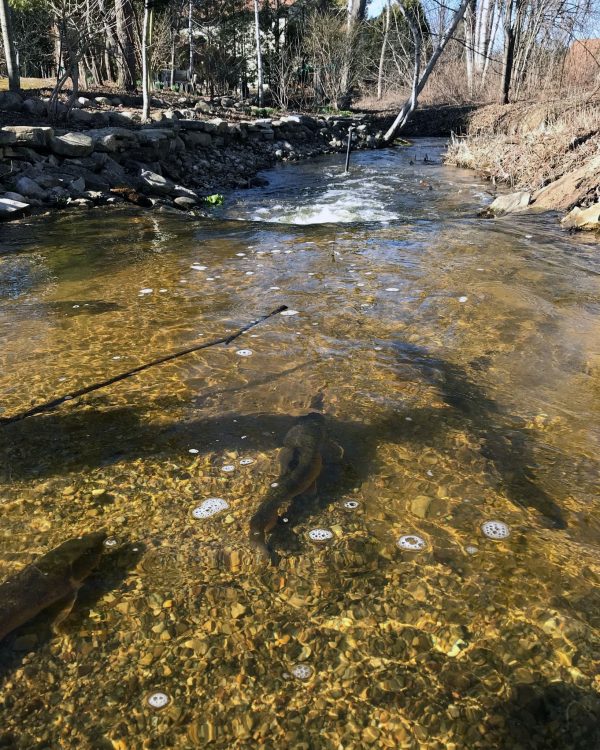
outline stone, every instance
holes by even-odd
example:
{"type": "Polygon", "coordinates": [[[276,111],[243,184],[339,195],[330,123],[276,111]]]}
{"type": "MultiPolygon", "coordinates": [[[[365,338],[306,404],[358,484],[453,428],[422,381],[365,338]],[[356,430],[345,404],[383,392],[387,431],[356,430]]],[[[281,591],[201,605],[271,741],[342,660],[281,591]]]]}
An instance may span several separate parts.
{"type": "Polygon", "coordinates": [[[229,108],[234,106],[235,105],[235,101],[234,99],[230,97],[224,96],[225,97],[221,97],[220,102],[221,106],[225,108],[229,108]]]}
{"type": "Polygon", "coordinates": [[[114,106],[121,106],[122,104],[123,103],[121,98],[119,97],[113,97],[110,99],[110,103],[114,106]]]}
{"type": "Polygon", "coordinates": [[[551,210],[568,211],[580,204],[586,202],[589,196],[595,195],[595,191],[598,184],[598,174],[600,170],[600,155],[596,155],[577,168],[569,171],[561,177],[542,188],[534,194],[534,204],[536,208],[551,210]]]}
{"type": "Polygon", "coordinates": [[[583,209],[575,207],[561,220],[561,224],[565,227],[586,230],[600,230],[600,202],[583,209]]]}
{"type": "Polygon", "coordinates": [[[8,91],[0,93],[0,110],[15,112],[21,111],[23,100],[19,93],[8,91]]]}
{"type": "Polygon", "coordinates": [[[187,196],[179,196],[174,199],[174,204],[179,207],[185,210],[189,210],[193,208],[198,204],[198,200],[187,196]]]}
{"type": "Polygon", "coordinates": [[[0,129],[0,146],[10,145],[16,143],[17,138],[14,132],[9,131],[4,129],[0,129]]]}
{"type": "Polygon", "coordinates": [[[95,103],[100,105],[109,106],[111,105],[111,101],[108,97],[102,96],[98,96],[100,97],[95,97],[95,103]]]}
{"type": "Polygon", "coordinates": [[[10,220],[19,218],[29,212],[31,206],[27,203],[22,201],[18,201],[8,197],[4,196],[0,198],[0,221],[10,220]]]}
{"type": "Polygon", "coordinates": [[[74,193],[78,195],[84,191],[86,187],[86,183],[83,177],[78,177],[69,184],[69,190],[74,193]]]}
{"type": "Polygon", "coordinates": [[[38,183],[26,176],[21,176],[16,179],[15,184],[18,192],[24,196],[31,198],[36,198],[41,199],[44,197],[45,193],[38,183]]]}
{"type": "Polygon", "coordinates": [[[72,109],[69,115],[69,119],[72,123],[82,125],[88,125],[93,123],[95,119],[95,115],[82,109],[72,109]]]}
{"type": "Polygon", "coordinates": [[[19,193],[9,191],[4,194],[3,198],[22,203],[28,203],[25,197],[19,193]]]}
{"type": "Polygon", "coordinates": [[[105,128],[89,130],[87,133],[95,142],[95,149],[101,152],[112,153],[129,148],[137,143],[137,136],[136,132],[120,127],[113,127],[111,128],[105,128]]]}
{"type": "Polygon", "coordinates": [[[149,170],[142,169],[140,176],[141,184],[144,191],[152,195],[163,196],[167,196],[171,194],[175,187],[174,183],[162,176],[149,170]]]}
{"type": "Polygon", "coordinates": [[[80,106],[85,107],[89,106],[91,104],[91,100],[89,98],[81,96],[77,100],[80,106]]]}
{"type": "Polygon", "coordinates": [[[211,108],[209,104],[205,101],[203,100],[199,100],[195,105],[194,110],[202,112],[208,114],[211,112],[211,108]]]}
{"type": "Polygon", "coordinates": [[[183,139],[185,145],[191,148],[204,147],[210,147],[212,144],[212,138],[210,134],[202,132],[192,132],[184,134],[183,139]]]}
{"type": "Polygon", "coordinates": [[[42,127],[34,126],[5,126],[3,129],[4,132],[12,132],[16,138],[15,144],[20,145],[26,145],[34,148],[39,147],[43,148],[47,147],[54,132],[52,128],[43,126],[42,127]]]}
{"type": "Polygon", "coordinates": [[[33,98],[28,98],[23,102],[22,109],[29,114],[36,117],[42,117],[46,116],[47,112],[47,107],[46,103],[39,99],[33,98]]]}
{"type": "Polygon", "coordinates": [[[75,157],[86,156],[91,154],[94,148],[94,142],[91,137],[82,133],[71,132],[61,136],[53,136],[50,140],[50,146],[53,152],[58,155],[68,157],[75,157]]]}
{"type": "Polygon", "coordinates": [[[484,215],[491,216],[500,216],[506,214],[525,210],[528,206],[531,200],[531,193],[524,191],[520,191],[512,193],[498,196],[484,211],[484,215]]]}

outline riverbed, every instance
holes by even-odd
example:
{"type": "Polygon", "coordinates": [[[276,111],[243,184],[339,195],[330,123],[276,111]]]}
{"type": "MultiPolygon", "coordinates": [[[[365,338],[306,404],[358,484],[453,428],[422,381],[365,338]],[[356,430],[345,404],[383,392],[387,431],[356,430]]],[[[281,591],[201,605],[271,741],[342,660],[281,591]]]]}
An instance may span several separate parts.
{"type": "Polygon", "coordinates": [[[492,200],[488,185],[469,172],[441,165],[443,142],[429,139],[401,149],[356,153],[346,176],[341,154],[265,171],[268,186],[231,194],[211,219],[124,210],[37,217],[3,227],[0,261],[0,415],[4,418],[171,352],[224,336],[283,303],[290,308],[232,342],[175,360],[38,416],[0,428],[0,581],[69,537],[105,528],[113,543],[56,636],[49,630],[51,612],[22,627],[0,645],[0,748],[83,748],[398,748],[417,750],[593,748],[599,742],[600,517],[600,259],[596,243],[562,231],[552,215],[525,214],[484,221],[476,213],[492,200]],[[328,435],[317,495],[283,513],[270,541],[279,563],[270,567],[248,544],[248,520],[278,476],[277,451],[297,418],[316,408],[325,415],[328,435]]]}

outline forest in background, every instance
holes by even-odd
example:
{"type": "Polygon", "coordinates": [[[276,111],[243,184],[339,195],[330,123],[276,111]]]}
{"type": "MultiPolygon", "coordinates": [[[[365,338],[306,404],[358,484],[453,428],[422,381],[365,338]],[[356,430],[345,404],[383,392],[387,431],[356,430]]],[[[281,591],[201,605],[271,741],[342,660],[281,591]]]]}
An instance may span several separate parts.
{"type": "Polygon", "coordinates": [[[348,0],[347,5],[327,0],[78,0],[0,0],[3,39],[0,75],[8,75],[13,90],[20,88],[20,78],[42,79],[54,85],[56,97],[64,88],[75,94],[88,88],[116,88],[127,91],[173,89],[212,97],[229,95],[286,110],[346,109],[353,105],[381,109],[394,107],[418,94],[429,103],[507,102],[525,98],[549,98],[593,89],[600,81],[600,40],[593,38],[599,12],[593,0],[464,0],[447,5],[439,0],[384,0],[380,13],[371,18],[366,0],[348,0]]]}

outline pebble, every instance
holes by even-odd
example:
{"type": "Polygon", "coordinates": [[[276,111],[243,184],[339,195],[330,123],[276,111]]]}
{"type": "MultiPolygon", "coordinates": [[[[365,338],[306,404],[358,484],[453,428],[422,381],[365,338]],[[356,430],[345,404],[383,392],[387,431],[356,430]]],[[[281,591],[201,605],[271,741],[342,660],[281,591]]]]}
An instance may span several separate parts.
{"type": "Polygon", "coordinates": [[[402,549],[407,550],[415,551],[424,549],[426,547],[426,543],[424,539],[417,535],[411,534],[413,535],[404,535],[399,538],[397,542],[397,546],[402,549]]]}
{"type": "Polygon", "coordinates": [[[158,710],[165,708],[171,701],[170,697],[166,693],[158,691],[160,692],[154,692],[147,696],[146,701],[148,705],[151,709],[158,710]]]}
{"type": "Polygon", "coordinates": [[[242,357],[247,357],[252,356],[253,352],[252,350],[248,349],[246,349],[236,350],[236,354],[242,357]]]}
{"type": "Polygon", "coordinates": [[[142,288],[139,293],[139,294],[144,295],[149,294],[153,292],[153,289],[151,288],[142,288]]]}
{"type": "Polygon", "coordinates": [[[501,521],[491,520],[481,524],[481,531],[485,537],[495,540],[499,540],[507,538],[510,536],[510,530],[507,524],[501,521]]]}

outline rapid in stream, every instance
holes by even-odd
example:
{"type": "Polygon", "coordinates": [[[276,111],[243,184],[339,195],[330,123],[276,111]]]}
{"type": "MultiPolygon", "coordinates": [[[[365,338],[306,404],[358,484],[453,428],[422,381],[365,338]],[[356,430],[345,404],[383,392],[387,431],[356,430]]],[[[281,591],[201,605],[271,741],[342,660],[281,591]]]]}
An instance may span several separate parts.
{"type": "Polygon", "coordinates": [[[290,308],[226,345],[189,355],[33,418],[0,427],[0,582],[64,540],[105,528],[113,544],[82,588],[73,610],[54,635],[49,610],[0,642],[0,747],[23,750],[217,747],[307,750],[359,750],[366,747],[414,750],[561,750],[600,747],[600,428],[600,258],[596,242],[563,232],[553,217],[529,214],[484,221],[476,212],[490,202],[489,187],[471,173],[441,165],[442,141],[421,141],[408,148],[354,153],[350,175],[342,175],[343,156],[325,157],[264,172],[270,186],[232,194],[209,221],[172,213],[103,210],[35,218],[3,226],[0,253],[0,416],[6,417],[168,353],[228,333],[283,303],[290,308]],[[279,475],[278,450],[296,419],[316,408],[325,415],[327,438],[316,495],[285,509],[268,539],[279,561],[272,567],[249,546],[249,520],[279,475]]]}

